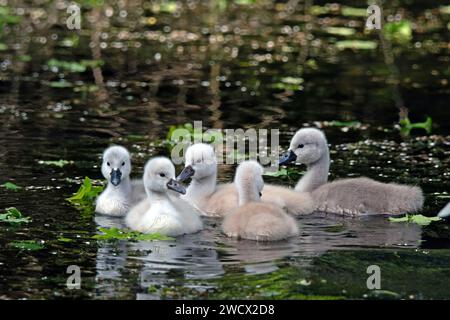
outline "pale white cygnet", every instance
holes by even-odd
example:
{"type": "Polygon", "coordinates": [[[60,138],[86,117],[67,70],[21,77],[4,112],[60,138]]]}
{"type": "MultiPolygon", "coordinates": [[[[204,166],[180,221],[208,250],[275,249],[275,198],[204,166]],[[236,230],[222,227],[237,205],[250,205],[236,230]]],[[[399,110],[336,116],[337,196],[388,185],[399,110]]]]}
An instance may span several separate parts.
{"type": "Polygon", "coordinates": [[[111,146],[104,151],[103,156],[101,170],[103,175],[107,181],[107,186],[97,199],[95,212],[115,216],[122,216],[126,214],[131,207],[145,197],[145,192],[143,186],[142,181],[130,179],[131,165],[130,154],[123,146],[111,146]]]}
{"type": "Polygon", "coordinates": [[[145,167],[143,178],[144,186],[148,197],[148,201],[142,201],[127,214],[126,223],[130,229],[145,233],[158,233],[170,236],[177,236],[196,232],[202,230],[203,226],[202,222],[199,216],[200,212],[189,203],[177,197],[169,196],[169,189],[182,194],[186,192],[185,188],[175,180],[175,169],[172,163],[169,159],[162,157],[157,157],[148,161],[145,167]]]}

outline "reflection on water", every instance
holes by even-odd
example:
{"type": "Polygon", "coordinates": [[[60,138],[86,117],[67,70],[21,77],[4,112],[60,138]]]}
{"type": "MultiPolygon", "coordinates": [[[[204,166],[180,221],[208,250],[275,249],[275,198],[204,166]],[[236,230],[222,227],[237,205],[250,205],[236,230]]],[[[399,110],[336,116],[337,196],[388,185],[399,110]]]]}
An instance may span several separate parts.
{"type": "MultiPolygon", "coordinates": [[[[123,270],[135,270],[138,274],[137,278],[140,290],[146,292],[147,288],[157,285],[170,285],[175,274],[178,278],[204,280],[222,277],[228,266],[237,266],[248,274],[262,274],[277,271],[279,263],[287,259],[296,259],[296,265],[303,268],[308,268],[314,259],[328,251],[356,247],[361,249],[370,248],[418,248],[421,240],[421,227],[414,224],[391,223],[384,217],[366,217],[346,219],[339,216],[317,213],[296,219],[301,231],[300,236],[286,241],[270,242],[266,243],[247,240],[237,240],[224,237],[220,231],[219,220],[206,218],[205,230],[198,233],[179,237],[174,241],[142,241],[132,242],[120,241],[114,244],[107,242],[100,242],[96,260],[96,280],[99,284],[106,280],[119,284],[126,280],[129,274],[123,270]]],[[[125,227],[122,219],[98,215],[94,219],[99,227],[125,227]]],[[[118,288],[113,286],[100,286],[98,289],[101,296],[115,297],[118,288]]],[[[154,295],[140,292],[137,298],[144,299],[156,298],[154,295]]]]}

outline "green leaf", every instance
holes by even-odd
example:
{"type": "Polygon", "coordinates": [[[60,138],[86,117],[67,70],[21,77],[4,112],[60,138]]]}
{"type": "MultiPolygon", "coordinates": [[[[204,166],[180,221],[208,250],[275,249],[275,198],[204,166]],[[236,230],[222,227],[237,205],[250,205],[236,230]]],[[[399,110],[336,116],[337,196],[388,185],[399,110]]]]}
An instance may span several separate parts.
{"type": "Polygon", "coordinates": [[[327,6],[322,6],[314,5],[309,8],[309,13],[312,15],[319,15],[328,14],[330,12],[330,8],[327,6]]]}
{"type": "Polygon", "coordinates": [[[19,249],[24,250],[34,251],[43,249],[45,246],[41,243],[37,242],[33,240],[24,240],[20,241],[14,241],[8,244],[11,246],[19,249]]]}
{"type": "Polygon", "coordinates": [[[28,223],[32,221],[30,217],[24,217],[20,211],[16,208],[14,207],[10,207],[5,209],[5,213],[4,214],[0,214],[0,222],[4,222],[12,224],[28,223]]]}
{"type": "Polygon", "coordinates": [[[383,28],[383,32],[386,38],[394,42],[401,43],[405,43],[409,42],[412,38],[412,23],[407,20],[401,20],[403,21],[395,22],[390,22],[385,24],[383,28]]]}
{"type": "Polygon", "coordinates": [[[0,51],[4,51],[8,50],[8,46],[6,44],[2,43],[0,43],[0,51]]]}
{"type": "Polygon", "coordinates": [[[356,32],[356,30],[352,28],[340,27],[328,27],[324,29],[326,30],[325,31],[330,34],[342,36],[351,36],[355,34],[356,32]]]}
{"type": "Polygon", "coordinates": [[[326,124],[329,126],[340,127],[346,127],[357,128],[361,126],[361,122],[357,121],[340,121],[334,120],[326,124]]]}
{"type": "Polygon", "coordinates": [[[53,161],[49,161],[39,160],[38,163],[41,164],[52,166],[56,166],[61,168],[69,164],[73,163],[72,161],[64,160],[53,161]]]}
{"type": "Polygon", "coordinates": [[[375,41],[365,40],[342,40],[344,41],[339,41],[335,44],[338,49],[341,50],[349,49],[360,50],[373,50],[377,48],[377,44],[375,41]]]}
{"type": "Polygon", "coordinates": [[[83,183],[78,190],[74,195],[66,199],[68,201],[72,203],[76,203],[82,205],[92,205],[93,201],[103,190],[103,186],[93,186],[91,180],[87,177],[86,176],[83,182],[83,183]]]}
{"type": "Polygon", "coordinates": [[[21,189],[23,188],[15,184],[10,182],[7,182],[2,185],[2,186],[8,190],[17,191],[21,189]]]}
{"type": "Polygon", "coordinates": [[[73,86],[74,85],[70,82],[65,80],[60,80],[62,81],[53,81],[49,83],[50,87],[55,88],[69,88],[73,86]]]}
{"type": "Polygon", "coordinates": [[[31,56],[29,55],[20,55],[19,58],[20,61],[24,62],[28,62],[32,60],[31,56]]]}
{"type": "Polygon", "coordinates": [[[72,61],[62,61],[54,59],[50,59],[47,63],[48,66],[52,68],[56,68],[65,70],[69,72],[76,73],[81,73],[86,71],[86,66],[81,63],[76,62],[72,61]]]}
{"type": "Polygon", "coordinates": [[[98,230],[103,234],[98,234],[93,236],[92,238],[100,240],[119,240],[142,241],[153,241],[157,240],[166,241],[174,240],[174,238],[170,237],[157,233],[150,234],[146,234],[138,232],[125,229],[120,229],[115,227],[109,228],[105,228],[99,227],[98,230]]]}
{"type": "Polygon", "coordinates": [[[267,176],[275,177],[286,176],[288,175],[288,170],[285,168],[281,168],[281,169],[275,172],[264,172],[264,175],[267,176]]]}
{"type": "Polygon", "coordinates": [[[441,220],[441,218],[437,217],[429,217],[421,215],[406,215],[405,217],[397,218],[389,217],[389,221],[394,222],[398,222],[415,223],[419,225],[425,226],[430,224],[432,222],[441,220]]]}
{"type": "Polygon", "coordinates": [[[401,135],[405,136],[409,136],[410,135],[410,131],[414,129],[421,129],[425,130],[428,134],[430,134],[432,130],[432,118],[428,116],[425,122],[415,123],[411,123],[411,122],[408,117],[407,117],[399,121],[400,127],[400,131],[401,135]]]}
{"type": "Polygon", "coordinates": [[[346,16],[365,17],[367,16],[367,9],[365,8],[359,8],[353,7],[343,6],[341,10],[342,15],[346,16]]]}

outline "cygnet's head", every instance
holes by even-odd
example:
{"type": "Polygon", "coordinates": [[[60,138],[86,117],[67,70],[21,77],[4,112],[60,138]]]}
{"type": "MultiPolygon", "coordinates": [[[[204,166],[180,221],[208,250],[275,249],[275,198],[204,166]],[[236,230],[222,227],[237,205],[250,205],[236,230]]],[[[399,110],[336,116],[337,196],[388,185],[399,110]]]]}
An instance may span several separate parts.
{"type": "Polygon", "coordinates": [[[118,186],[124,178],[128,178],[130,174],[131,170],[131,164],[130,155],[126,148],[119,146],[111,146],[104,151],[103,156],[103,160],[101,170],[104,177],[114,186],[118,186]]]}
{"type": "Polygon", "coordinates": [[[298,162],[307,165],[317,162],[319,160],[329,152],[326,138],[324,134],[321,130],[313,128],[304,128],[299,130],[298,130],[291,140],[288,152],[280,158],[279,163],[280,165],[292,162],[298,162]]]}
{"type": "Polygon", "coordinates": [[[196,143],[188,148],[185,155],[185,167],[182,171],[177,178],[178,181],[184,181],[191,177],[194,179],[199,180],[216,174],[217,168],[217,162],[215,153],[213,148],[211,145],[202,143],[196,143]]]}
{"type": "Polygon", "coordinates": [[[237,188],[239,197],[239,205],[243,205],[247,202],[254,201],[259,201],[261,196],[264,185],[263,176],[263,168],[258,162],[254,161],[243,161],[238,167],[236,171],[234,182],[237,188]]]}
{"type": "Polygon", "coordinates": [[[167,158],[163,157],[155,157],[157,158],[150,159],[145,166],[143,180],[146,191],[149,192],[166,193],[169,189],[185,195],[186,192],[185,188],[179,183],[175,179],[175,170],[174,166],[171,161],[167,158]]]}

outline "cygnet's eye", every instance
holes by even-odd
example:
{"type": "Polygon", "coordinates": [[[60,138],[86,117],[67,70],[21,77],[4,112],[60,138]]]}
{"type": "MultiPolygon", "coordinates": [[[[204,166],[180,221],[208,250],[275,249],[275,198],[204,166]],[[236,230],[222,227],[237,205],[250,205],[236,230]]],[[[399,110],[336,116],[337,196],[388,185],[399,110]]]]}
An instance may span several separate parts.
{"type": "Polygon", "coordinates": [[[303,148],[304,146],[304,144],[300,144],[299,143],[298,148],[303,148]]]}
{"type": "Polygon", "coordinates": [[[122,162],[122,166],[125,166],[125,162],[122,162]]]}
{"type": "Polygon", "coordinates": [[[260,192],[259,191],[259,196],[262,197],[262,193],[260,192]]]}
{"type": "Polygon", "coordinates": [[[165,173],[161,173],[159,174],[161,177],[165,177],[166,176],[165,173]]]}
{"type": "Polygon", "coordinates": [[[110,166],[110,162],[107,162],[107,166],[110,166]]]}

